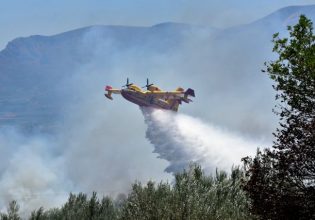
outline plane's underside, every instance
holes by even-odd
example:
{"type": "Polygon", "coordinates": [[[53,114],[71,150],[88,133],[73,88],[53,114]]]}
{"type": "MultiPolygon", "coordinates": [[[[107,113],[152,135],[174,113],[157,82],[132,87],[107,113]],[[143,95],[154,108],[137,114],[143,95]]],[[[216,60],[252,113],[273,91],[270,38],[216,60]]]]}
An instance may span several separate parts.
{"type": "Polygon", "coordinates": [[[140,106],[151,107],[155,108],[159,108],[169,110],[177,110],[177,106],[175,101],[173,104],[174,105],[169,104],[167,101],[160,99],[154,97],[154,95],[139,93],[134,91],[122,90],[121,93],[122,96],[127,100],[131,102],[140,106]]]}

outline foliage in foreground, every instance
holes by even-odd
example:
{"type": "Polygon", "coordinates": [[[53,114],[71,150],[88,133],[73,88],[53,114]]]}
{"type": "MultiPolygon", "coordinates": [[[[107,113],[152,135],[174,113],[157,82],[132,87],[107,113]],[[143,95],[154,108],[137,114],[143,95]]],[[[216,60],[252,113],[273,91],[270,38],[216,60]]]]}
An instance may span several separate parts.
{"type": "Polygon", "coordinates": [[[274,88],[278,93],[276,98],[281,101],[277,113],[280,117],[280,127],[274,135],[276,139],[271,149],[267,149],[262,152],[259,150],[255,158],[244,158],[246,173],[248,180],[244,185],[244,187],[252,201],[251,206],[251,210],[262,219],[315,219],[315,36],[313,33],[313,25],[311,21],[304,16],[301,16],[298,24],[293,27],[287,27],[290,33],[290,37],[281,39],[276,33],[274,36],[274,47],[273,51],[279,55],[278,59],[267,64],[267,71],[271,77],[275,82],[274,88]]]}
{"type": "MultiPolygon", "coordinates": [[[[176,220],[189,219],[193,220],[196,219],[253,219],[248,212],[248,202],[246,197],[240,186],[243,173],[239,168],[233,169],[229,177],[225,172],[217,172],[214,177],[205,175],[199,166],[191,166],[189,170],[183,172],[175,175],[175,179],[173,184],[167,183],[161,183],[157,184],[151,181],[144,185],[137,183],[133,184],[132,189],[127,197],[114,200],[108,197],[103,197],[100,201],[95,193],[89,198],[84,194],[81,193],[77,195],[70,194],[67,202],[60,208],[45,210],[41,208],[32,212],[29,219],[34,220],[50,220],[54,219],[59,220],[84,220],[89,219],[93,220],[108,219],[135,219],[139,220],[156,219],[172,219],[176,220]]],[[[8,207],[8,214],[1,214],[1,220],[9,219],[14,220],[21,219],[18,215],[18,205],[14,202],[8,207]]]]}

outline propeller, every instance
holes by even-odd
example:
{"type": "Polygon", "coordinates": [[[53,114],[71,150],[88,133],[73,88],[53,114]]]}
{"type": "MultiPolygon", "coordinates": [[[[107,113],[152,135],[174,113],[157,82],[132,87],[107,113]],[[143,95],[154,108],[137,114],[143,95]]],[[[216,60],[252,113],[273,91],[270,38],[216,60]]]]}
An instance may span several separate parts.
{"type": "Polygon", "coordinates": [[[150,83],[152,84],[149,84],[149,79],[147,77],[147,81],[146,85],[141,88],[145,88],[146,86],[147,89],[154,84],[150,83]]]}
{"type": "Polygon", "coordinates": [[[121,87],[128,87],[134,83],[129,83],[129,78],[127,78],[127,80],[126,84],[121,87]]]}

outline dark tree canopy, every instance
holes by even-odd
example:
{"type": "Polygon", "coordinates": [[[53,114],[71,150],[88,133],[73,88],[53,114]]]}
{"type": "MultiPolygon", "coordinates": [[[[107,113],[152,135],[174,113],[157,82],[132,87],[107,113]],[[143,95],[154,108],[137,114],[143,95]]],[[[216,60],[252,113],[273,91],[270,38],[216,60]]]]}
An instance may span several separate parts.
{"type": "Polygon", "coordinates": [[[254,159],[248,157],[243,159],[244,160],[248,181],[244,183],[244,188],[252,200],[252,211],[256,214],[265,219],[315,219],[315,37],[313,33],[313,24],[309,19],[302,15],[299,20],[298,24],[292,27],[288,27],[289,38],[280,38],[278,33],[273,36],[273,40],[274,46],[273,51],[279,55],[277,60],[266,63],[266,70],[271,78],[275,81],[274,88],[277,92],[276,99],[280,101],[274,112],[280,116],[280,126],[274,134],[275,140],[271,149],[266,149],[262,152],[259,151],[254,159]]]}

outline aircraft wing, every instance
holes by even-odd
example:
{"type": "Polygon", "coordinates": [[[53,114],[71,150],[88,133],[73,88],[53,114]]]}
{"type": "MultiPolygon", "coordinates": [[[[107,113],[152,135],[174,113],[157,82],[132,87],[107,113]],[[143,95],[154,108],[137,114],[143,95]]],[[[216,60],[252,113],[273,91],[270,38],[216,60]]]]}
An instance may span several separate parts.
{"type": "Polygon", "coordinates": [[[181,100],[188,103],[188,102],[193,101],[187,97],[191,96],[194,97],[195,97],[195,95],[194,90],[189,88],[185,92],[183,91],[175,91],[169,92],[159,91],[155,91],[149,94],[152,96],[154,96],[158,98],[165,99],[172,99],[181,100]]]}
{"type": "Polygon", "coordinates": [[[153,92],[148,92],[148,94],[150,94],[152,96],[159,98],[172,99],[179,98],[184,96],[184,94],[185,93],[176,91],[172,92],[167,92],[159,91],[155,91],[153,92]]]}

